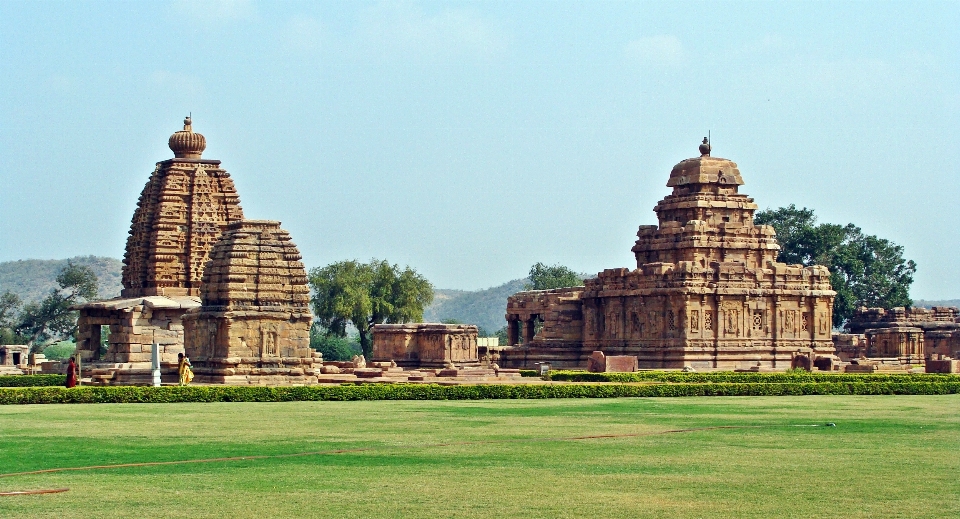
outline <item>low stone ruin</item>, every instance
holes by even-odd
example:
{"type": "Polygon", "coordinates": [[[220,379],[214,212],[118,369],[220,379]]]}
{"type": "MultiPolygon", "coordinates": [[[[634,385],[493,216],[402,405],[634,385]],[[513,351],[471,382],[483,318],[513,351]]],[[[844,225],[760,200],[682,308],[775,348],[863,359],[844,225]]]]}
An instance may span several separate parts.
{"type": "Polygon", "coordinates": [[[373,344],[372,361],[377,362],[395,362],[397,366],[408,368],[431,368],[479,366],[480,362],[478,351],[478,329],[476,325],[427,323],[412,323],[408,324],[376,324],[373,328],[373,344]]]}

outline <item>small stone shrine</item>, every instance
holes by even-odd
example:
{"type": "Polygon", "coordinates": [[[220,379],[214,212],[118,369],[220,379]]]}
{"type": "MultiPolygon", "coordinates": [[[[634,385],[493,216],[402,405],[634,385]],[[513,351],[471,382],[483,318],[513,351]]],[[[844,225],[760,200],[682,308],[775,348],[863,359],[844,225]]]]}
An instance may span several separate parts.
{"type": "Polygon", "coordinates": [[[460,367],[479,365],[478,346],[478,328],[474,325],[421,323],[410,324],[376,324],[373,329],[373,343],[372,362],[385,362],[394,361],[399,367],[420,368],[435,367],[440,368],[452,365],[460,367]]]}
{"type": "Polygon", "coordinates": [[[321,360],[310,347],[309,331],[312,319],[309,307],[309,292],[306,272],[299,252],[288,232],[282,229],[278,221],[247,220],[231,223],[212,249],[203,277],[201,288],[202,307],[190,310],[184,317],[186,355],[192,360],[197,383],[275,385],[315,383],[321,360]]]}
{"type": "Polygon", "coordinates": [[[819,357],[833,357],[834,348],[831,338],[833,298],[828,268],[821,266],[788,265],[776,261],[779,248],[772,226],[755,225],[752,218],[758,206],[738,189],[744,183],[736,163],[713,156],[706,138],[697,157],[681,161],[672,169],[667,185],[674,191],[655,206],[660,225],[640,225],[633,251],[638,268],[606,269],[580,287],[518,293],[508,299],[506,314],[510,347],[501,350],[501,366],[530,368],[539,362],[549,362],[553,368],[585,368],[594,350],[609,356],[636,356],[639,369],[690,368],[701,370],[760,369],[785,370],[792,367],[811,367],[819,357]]]}
{"type": "Polygon", "coordinates": [[[244,219],[239,199],[232,180],[219,161],[201,158],[207,143],[204,136],[192,130],[192,122],[189,117],[184,120],[184,129],[173,134],[167,142],[175,157],[159,162],[143,190],[133,217],[123,262],[121,296],[111,300],[91,302],[74,307],[79,313],[77,343],[85,367],[90,366],[95,383],[150,383],[150,352],[152,343],[159,343],[165,380],[176,379],[171,371],[179,353],[183,352],[184,337],[181,317],[186,310],[200,306],[199,292],[203,268],[214,243],[229,223],[244,219]],[[101,344],[106,342],[106,351],[101,354],[101,344]]]}

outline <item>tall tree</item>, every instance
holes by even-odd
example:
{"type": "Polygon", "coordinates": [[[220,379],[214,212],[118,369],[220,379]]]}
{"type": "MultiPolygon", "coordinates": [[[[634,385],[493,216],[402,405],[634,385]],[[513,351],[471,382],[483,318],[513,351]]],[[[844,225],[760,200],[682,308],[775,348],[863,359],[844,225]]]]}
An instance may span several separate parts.
{"type": "Polygon", "coordinates": [[[525,290],[544,290],[577,286],[583,285],[584,279],[581,275],[577,273],[565,266],[559,265],[548,266],[543,263],[539,262],[532,266],[529,272],[530,283],[525,286],[525,290]]]}
{"type": "Polygon", "coordinates": [[[355,260],[338,262],[325,267],[312,269],[309,275],[309,282],[313,291],[312,305],[317,322],[331,334],[340,337],[346,337],[348,324],[352,324],[357,330],[363,354],[369,359],[372,353],[372,329],[374,324],[416,322],[422,320],[423,310],[433,300],[433,287],[426,279],[409,267],[402,269],[384,260],[373,259],[368,263],[361,263],[355,260]]]}
{"type": "Polygon", "coordinates": [[[754,223],[771,225],[775,228],[781,248],[778,261],[808,266],[817,264],[827,266],[831,272],[831,285],[837,293],[834,303],[834,326],[840,326],[853,315],[856,308],[860,306],[887,308],[912,305],[909,289],[916,271],[916,263],[903,257],[903,247],[888,240],[865,234],[855,225],[818,224],[812,209],[798,209],[793,204],[773,210],[757,211],[754,223]]]}
{"type": "Polygon", "coordinates": [[[15,329],[16,333],[27,339],[33,350],[37,350],[46,342],[56,339],[64,339],[75,334],[77,323],[77,312],[69,310],[71,306],[91,300],[96,298],[98,290],[98,279],[91,267],[74,264],[70,262],[60,272],[57,277],[58,288],[52,290],[50,294],[40,302],[25,303],[20,313],[15,329]]]}
{"type": "Polygon", "coordinates": [[[20,342],[19,338],[14,331],[16,324],[16,320],[19,310],[22,305],[22,301],[18,295],[10,291],[5,291],[0,297],[0,345],[11,344],[15,344],[20,342]]]}

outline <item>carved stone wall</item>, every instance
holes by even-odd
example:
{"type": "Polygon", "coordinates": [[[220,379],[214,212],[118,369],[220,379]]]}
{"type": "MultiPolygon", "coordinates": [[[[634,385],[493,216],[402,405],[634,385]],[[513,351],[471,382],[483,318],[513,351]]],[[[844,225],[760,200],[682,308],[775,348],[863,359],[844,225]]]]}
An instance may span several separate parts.
{"type": "MultiPolygon", "coordinates": [[[[889,338],[878,331],[885,329],[903,329],[908,328],[921,330],[923,335],[922,339],[923,349],[919,354],[921,358],[944,356],[956,357],[960,355],[960,309],[953,307],[936,307],[929,309],[916,307],[910,308],[899,307],[890,309],[861,307],[857,309],[846,325],[847,330],[853,334],[867,334],[871,329],[875,331],[876,340],[882,342],[889,338]]],[[[888,351],[887,348],[869,349],[867,356],[885,356],[875,352],[888,351]]]]}
{"type": "Polygon", "coordinates": [[[230,224],[212,250],[204,273],[201,293],[202,305],[184,316],[186,354],[191,358],[198,382],[236,384],[302,384],[316,382],[314,363],[320,363],[309,346],[309,330],[312,319],[309,308],[309,292],[306,273],[299,253],[288,232],[280,228],[280,223],[275,221],[248,220],[230,224]]]}
{"type": "Polygon", "coordinates": [[[419,323],[411,324],[376,324],[373,329],[373,345],[372,360],[376,362],[395,361],[398,366],[415,368],[426,367],[444,367],[451,363],[460,367],[467,365],[479,365],[479,360],[477,340],[478,328],[474,325],[419,323]]]}
{"type": "Polygon", "coordinates": [[[831,338],[833,297],[827,267],[782,264],[774,261],[779,250],[773,227],[753,225],[753,215],[758,205],[738,191],[743,182],[735,162],[710,156],[708,147],[700,157],[684,160],[673,168],[667,185],[674,191],[655,206],[660,226],[640,226],[634,251],[637,269],[606,269],[581,287],[539,292],[521,292],[508,299],[507,316],[510,347],[501,352],[502,365],[518,366],[546,360],[556,367],[584,367],[592,351],[601,351],[607,355],[636,355],[642,368],[747,369],[751,368],[788,369],[796,356],[809,357],[808,366],[819,356],[831,356],[834,350],[831,338]],[[532,324],[543,327],[527,341],[524,333],[532,324]]]}

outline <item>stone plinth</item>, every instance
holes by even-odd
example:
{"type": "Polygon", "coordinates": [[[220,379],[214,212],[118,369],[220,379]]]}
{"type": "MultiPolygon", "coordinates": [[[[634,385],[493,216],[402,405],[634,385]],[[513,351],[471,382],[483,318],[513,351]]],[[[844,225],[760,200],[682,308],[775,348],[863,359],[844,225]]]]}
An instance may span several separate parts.
{"type": "Polygon", "coordinates": [[[201,292],[202,306],[192,310],[184,316],[186,354],[191,358],[197,382],[202,383],[275,385],[284,384],[304,384],[316,382],[315,362],[319,365],[319,360],[309,346],[309,330],[312,319],[309,308],[309,292],[306,273],[299,252],[287,232],[275,221],[249,220],[231,223],[212,250],[204,274],[201,292]]]}
{"type": "Polygon", "coordinates": [[[809,360],[832,356],[835,350],[831,338],[834,293],[827,267],[792,265],[776,262],[779,249],[773,227],[753,224],[756,203],[738,190],[744,181],[735,162],[710,156],[707,145],[700,157],[684,160],[673,168],[667,184],[674,191],[655,206],[660,225],[640,225],[633,249],[637,268],[606,269],[580,287],[518,293],[508,299],[506,314],[509,347],[502,350],[500,364],[506,367],[531,367],[540,362],[548,362],[555,368],[584,368],[592,352],[637,357],[639,368],[654,369],[691,367],[697,370],[770,369],[787,370],[799,355],[809,360]]]}
{"type": "Polygon", "coordinates": [[[394,361],[399,367],[443,367],[450,364],[462,366],[479,364],[477,340],[478,328],[474,325],[419,323],[412,324],[376,324],[373,329],[373,350],[372,357],[374,362],[394,361]]]}

